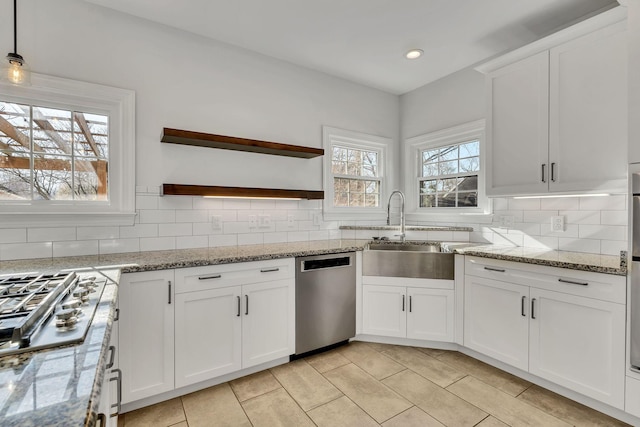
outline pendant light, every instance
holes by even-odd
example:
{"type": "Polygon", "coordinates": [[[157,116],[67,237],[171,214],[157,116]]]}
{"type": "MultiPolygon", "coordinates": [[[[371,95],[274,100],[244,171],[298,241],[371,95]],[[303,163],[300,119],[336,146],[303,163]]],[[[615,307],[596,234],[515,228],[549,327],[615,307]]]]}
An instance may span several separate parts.
{"type": "Polygon", "coordinates": [[[6,59],[8,60],[8,64],[3,71],[2,80],[6,79],[11,83],[17,85],[30,85],[30,71],[22,56],[17,53],[17,0],[14,0],[14,51],[7,54],[6,59]]]}

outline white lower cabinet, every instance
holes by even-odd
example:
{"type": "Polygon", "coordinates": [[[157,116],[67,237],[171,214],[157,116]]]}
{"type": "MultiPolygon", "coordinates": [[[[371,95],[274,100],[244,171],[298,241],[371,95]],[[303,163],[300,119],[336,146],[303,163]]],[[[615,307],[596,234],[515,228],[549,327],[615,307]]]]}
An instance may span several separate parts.
{"type": "Polygon", "coordinates": [[[479,352],[562,386],[620,409],[624,409],[625,365],[625,282],[623,277],[542,267],[467,257],[465,283],[465,320],[464,345],[479,352]]]}
{"type": "Polygon", "coordinates": [[[294,354],[295,348],[295,283],[292,259],[278,260],[183,269],[176,270],[176,307],[175,324],[176,328],[175,371],[176,387],[183,387],[294,354]]]}
{"type": "Polygon", "coordinates": [[[454,291],[449,289],[435,289],[431,288],[377,285],[364,284],[362,296],[363,333],[373,335],[437,341],[453,341],[454,331],[454,291]]]}
{"type": "Polygon", "coordinates": [[[122,403],[128,403],[175,389],[174,387],[174,270],[162,270],[137,273],[128,273],[121,276],[119,287],[120,321],[119,340],[119,362],[123,373],[122,384],[122,403]]]}

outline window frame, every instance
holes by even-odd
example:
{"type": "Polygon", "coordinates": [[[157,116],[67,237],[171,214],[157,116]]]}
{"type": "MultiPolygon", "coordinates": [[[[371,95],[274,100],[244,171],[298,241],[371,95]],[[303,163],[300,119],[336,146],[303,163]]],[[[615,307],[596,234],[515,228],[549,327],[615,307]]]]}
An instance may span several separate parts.
{"type": "Polygon", "coordinates": [[[135,215],[135,93],[129,90],[32,73],[32,86],[15,86],[8,83],[0,83],[3,101],[107,115],[109,119],[109,201],[90,202],[81,200],[75,201],[0,201],[0,228],[32,227],[37,226],[44,227],[90,225],[133,225],[135,215]]]}
{"type": "Polygon", "coordinates": [[[464,215],[485,215],[490,214],[490,204],[485,192],[485,120],[481,119],[449,128],[436,131],[406,139],[404,143],[405,155],[405,188],[407,192],[407,214],[416,219],[434,219],[452,221],[464,215]],[[463,143],[479,140],[479,156],[480,168],[478,172],[478,207],[420,207],[420,182],[427,177],[422,177],[422,154],[424,150],[463,143]]]}
{"type": "MultiPolygon", "coordinates": [[[[326,126],[322,127],[323,138],[323,147],[325,151],[323,158],[323,183],[325,195],[323,202],[323,215],[325,220],[369,220],[386,219],[386,208],[385,201],[390,191],[390,166],[392,161],[390,148],[393,142],[390,138],[373,135],[326,126]],[[334,145],[358,150],[373,151],[378,154],[378,174],[375,180],[379,180],[380,184],[379,201],[379,207],[334,207],[334,177],[354,179],[354,176],[334,175],[332,169],[332,149],[334,145]]],[[[371,177],[362,177],[363,180],[371,177]]]]}

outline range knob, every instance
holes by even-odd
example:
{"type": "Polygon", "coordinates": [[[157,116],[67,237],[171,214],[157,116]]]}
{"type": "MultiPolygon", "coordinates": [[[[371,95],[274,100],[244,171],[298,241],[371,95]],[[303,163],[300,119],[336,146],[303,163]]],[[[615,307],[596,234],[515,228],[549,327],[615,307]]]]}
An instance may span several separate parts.
{"type": "Polygon", "coordinates": [[[85,289],[89,290],[89,293],[92,293],[96,291],[95,289],[97,285],[94,280],[84,280],[79,282],[78,286],[85,289]]]}
{"type": "Polygon", "coordinates": [[[56,312],[56,327],[68,327],[72,326],[76,324],[78,320],[76,315],[77,313],[77,309],[64,309],[56,312]]]}
{"type": "Polygon", "coordinates": [[[89,289],[85,288],[78,288],[80,289],[76,289],[73,293],[73,297],[78,299],[82,301],[82,302],[86,302],[88,299],[89,289]]]}

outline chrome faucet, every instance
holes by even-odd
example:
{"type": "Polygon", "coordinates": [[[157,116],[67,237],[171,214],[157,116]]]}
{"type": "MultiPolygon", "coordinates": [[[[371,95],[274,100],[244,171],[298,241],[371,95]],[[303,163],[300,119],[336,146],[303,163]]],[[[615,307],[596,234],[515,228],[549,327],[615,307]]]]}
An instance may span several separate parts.
{"type": "Polygon", "coordinates": [[[391,194],[389,198],[387,209],[387,225],[390,225],[390,208],[392,199],[395,194],[399,194],[401,199],[400,222],[401,229],[401,233],[399,236],[401,241],[404,242],[406,234],[405,231],[405,196],[402,191],[398,190],[394,190],[391,194]]]}

